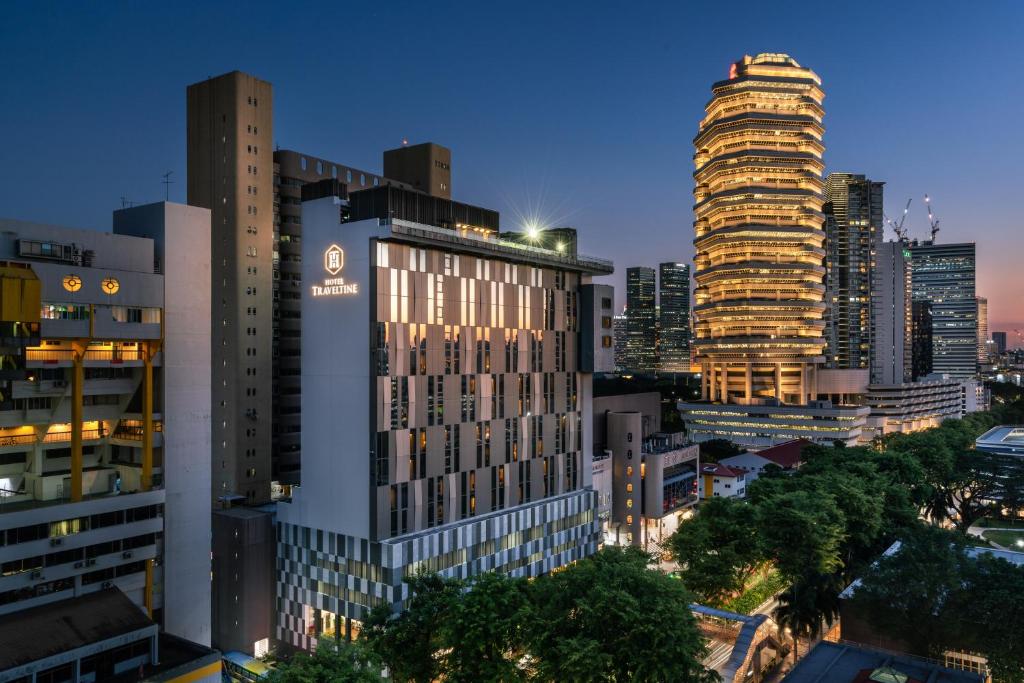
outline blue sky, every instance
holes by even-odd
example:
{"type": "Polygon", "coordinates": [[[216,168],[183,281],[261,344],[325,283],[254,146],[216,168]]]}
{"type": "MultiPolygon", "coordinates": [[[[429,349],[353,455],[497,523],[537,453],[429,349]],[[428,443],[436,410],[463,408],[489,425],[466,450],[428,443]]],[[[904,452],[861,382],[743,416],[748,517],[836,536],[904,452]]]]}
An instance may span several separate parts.
{"type": "Polygon", "coordinates": [[[921,197],[929,193],[942,224],[941,241],[977,240],[979,255],[979,293],[989,297],[993,328],[1024,325],[1024,235],[1020,207],[1024,135],[1021,131],[1024,3],[1002,0],[979,3],[942,2],[769,3],[735,2],[594,2],[78,3],[8,2],[0,29],[3,87],[0,91],[0,128],[5,134],[0,171],[1,216],[106,229],[122,195],[138,203],[163,198],[162,173],[174,171],[171,199],[185,200],[185,85],[237,68],[275,84],[275,143],[374,170],[381,169],[380,152],[401,142],[436,141],[453,149],[453,190],[458,199],[499,209],[505,228],[536,209],[551,222],[579,228],[582,252],[615,258],[620,289],[625,267],[692,258],[692,139],[713,83],[742,55],[766,51],[786,52],[821,75],[826,90],[826,165],[886,181],[887,212],[899,214],[908,197],[915,199],[908,222],[912,236],[924,237],[928,229],[921,197]]]}

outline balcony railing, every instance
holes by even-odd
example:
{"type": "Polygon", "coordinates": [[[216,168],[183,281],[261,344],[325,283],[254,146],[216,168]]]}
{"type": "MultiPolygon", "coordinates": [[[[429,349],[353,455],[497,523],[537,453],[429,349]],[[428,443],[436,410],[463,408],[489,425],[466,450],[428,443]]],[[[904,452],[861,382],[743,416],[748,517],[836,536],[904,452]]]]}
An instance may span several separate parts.
{"type": "MultiPolygon", "coordinates": [[[[71,431],[64,431],[62,432],[55,432],[47,433],[43,439],[43,443],[48,443],[71,442],[71,431]]],[[[100,439],[105,436],[103,429],[87,429],[82,431],[82,441],[100,439]]]]}
{"type": "MultiPolygon", "coordinates": [[[[138,349],[90,349],[85,352],[84,360],[90,361],[110,361],[115,362],[143,360],[142,352],[138,349]]],[[[56,362],[65,361],[69,362],[73,360],[73,349],[27,349],[27,361],[56,362]]]]}

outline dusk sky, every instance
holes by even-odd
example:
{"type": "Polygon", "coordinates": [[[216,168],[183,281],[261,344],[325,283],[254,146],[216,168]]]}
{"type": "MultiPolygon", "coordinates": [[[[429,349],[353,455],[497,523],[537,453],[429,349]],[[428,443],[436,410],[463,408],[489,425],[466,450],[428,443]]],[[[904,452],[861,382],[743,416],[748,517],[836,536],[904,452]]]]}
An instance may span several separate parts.
{"type": "Polygon", "coordinates": [[[978,293],[989,298],[991,329],[1024,328],[1024,135],[1020,124],[1024,109],[1024,1],[928,2],[773,3],[725,2],[604,3],[394,2],[274,3],[5,3],[0,30],[2,49],[0,216],[106,230],[122,196],[139,203],[163,199],[162,174],[174,171],[170,199],[185,202],[185,86],[237,68],[274,83],[276,144],[379,172],[382,150],[409,142],[434,141],[453,149],[453,192],[458,200],[499,209],[506,230],[534,212],[551,225],[572,225],[580,231],[581,252],[615,259],[619,301],[623,300],[625,267],[692,258],[692,140],[714,81],[726,78],[730,63],[749,53],[786,52],[824,79],[827,170],[855,171],[886,182],[886,212],[897,216],[910,196],[915,199],[907,222],[912,237],[926,238],[928,227],[922,197],[928,192],[941,222],[940,242],[976,240],[979,254],[978,293]]]}

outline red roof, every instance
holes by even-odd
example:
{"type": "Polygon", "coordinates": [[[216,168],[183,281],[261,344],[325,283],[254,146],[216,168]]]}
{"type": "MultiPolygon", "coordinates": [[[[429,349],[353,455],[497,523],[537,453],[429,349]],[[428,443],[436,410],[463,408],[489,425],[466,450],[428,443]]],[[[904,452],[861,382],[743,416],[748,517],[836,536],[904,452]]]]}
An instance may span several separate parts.
{"type": "Polygon", "coordinates": [[[744,476],[743,472],[731,468],[725,465],[719,464],[710,464],[703,467],[703,472],[706,474],[711,474],[724,477],[734,477],[744,476]]]}
{"type": "Polygon", "coordinates": [[[758,455],[785,469],[792,469],[798,466],[802,461],[802,451],[805,445],[809,443],[806,439],[795,439],[766,449],[757,452],[758,455]]]}

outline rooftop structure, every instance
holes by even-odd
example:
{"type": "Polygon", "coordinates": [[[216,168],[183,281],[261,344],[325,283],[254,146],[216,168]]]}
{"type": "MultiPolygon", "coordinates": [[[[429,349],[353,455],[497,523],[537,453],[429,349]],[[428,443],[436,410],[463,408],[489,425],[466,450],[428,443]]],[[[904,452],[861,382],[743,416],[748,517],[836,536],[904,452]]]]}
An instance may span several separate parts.
{"type": "Polygon", "coordinates": [[[1024,426],[998,426],[991,429],[976,439],[976,449],[1003,454],[1024,456],[1024,426]]]}
{"type": "Polygon", "coordinates": [[[876,650],[861,646],[821,641],[810,651],[784,679],[782,683],[980,683],[985,679],[981,674],[950,669],[925,659],[876,650]]]}

